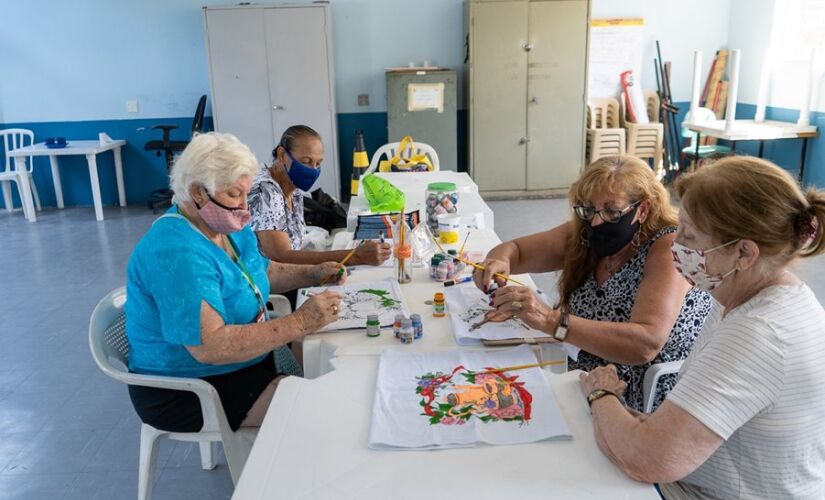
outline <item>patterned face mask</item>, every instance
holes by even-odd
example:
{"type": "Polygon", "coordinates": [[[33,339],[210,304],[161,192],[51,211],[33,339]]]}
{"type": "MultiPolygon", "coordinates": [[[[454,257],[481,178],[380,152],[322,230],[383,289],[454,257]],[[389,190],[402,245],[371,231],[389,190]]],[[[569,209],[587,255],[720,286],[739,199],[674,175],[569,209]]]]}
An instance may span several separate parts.
{"type": "Polygon", "coordinates": [[[705,250],[692,249],[678,243],[674,242],[672,246],[672,252],[674,264],[676,268],[692,286],[708,292],[712,291],[720,285],[724,279],[736,271],[738,267],[735,267],[726,273],[719,275],[710,275],[706,269],[706,258],[707,254],[735,243],[740,239],[735,239],[713,248],[705,250]]]}
{"type": "Polygon", "coordinates": [[[209,201],[202,206],[197,206],[199,215],[210,228],[217,233],[230,234],[241,230],[248,222],[250,218],[250,211],[237,207],[226,207],[215,200],[207,193],[209,201]]]}

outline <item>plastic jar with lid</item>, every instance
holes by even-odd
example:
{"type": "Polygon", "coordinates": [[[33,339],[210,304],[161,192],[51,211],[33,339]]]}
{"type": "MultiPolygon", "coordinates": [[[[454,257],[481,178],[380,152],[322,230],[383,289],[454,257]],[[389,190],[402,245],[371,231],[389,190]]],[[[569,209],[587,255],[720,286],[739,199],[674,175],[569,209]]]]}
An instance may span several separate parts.
{"type": "Polygon", "coordinates": [[[439,236],[438,221],[438,215],[458,212],[459,193],[455,183],[447,182],[439,182],[435,183],[431,183],[427,186],[425,203],[426,207],[427,223],[435,236],[439,236]]]}

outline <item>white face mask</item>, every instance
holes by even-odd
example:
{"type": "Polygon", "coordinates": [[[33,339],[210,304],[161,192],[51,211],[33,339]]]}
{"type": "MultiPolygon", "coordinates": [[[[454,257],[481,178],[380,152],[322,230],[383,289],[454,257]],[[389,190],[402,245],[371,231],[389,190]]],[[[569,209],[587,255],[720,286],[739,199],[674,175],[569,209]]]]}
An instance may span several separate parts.
{"type": "Polygon", "coordinates": [[[686,279],[691,285],[705,291],[710,292],[719,286],[725,278],[737,271],[737,266],[722,275],[709,275],[706,269],[706,258],[707,254],[735,243],[740,239],[735,239],[726,243],[710,249],[704,250],[691,249],[674,241],[672,248],[672,252],[674,264],[676,268],[686,279]]]}

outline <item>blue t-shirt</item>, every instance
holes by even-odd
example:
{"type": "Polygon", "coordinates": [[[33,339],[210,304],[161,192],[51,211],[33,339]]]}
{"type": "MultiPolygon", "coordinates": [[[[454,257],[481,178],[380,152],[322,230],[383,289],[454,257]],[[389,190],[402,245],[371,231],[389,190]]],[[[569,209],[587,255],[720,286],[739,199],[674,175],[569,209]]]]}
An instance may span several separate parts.
{"type": "MultiPolygon", "coordinates": [[[[227,325],[240,325],[254,322],[259,311],[259,301],[237,264],[219,247],[209,240],[194,226],[180,215],[177,206],[172,206],[164,217],[159,218],[138,243],[130,258],[127,274],[126,330],[130,348],[129,369],[136,373],[190,377],[201,377],[232,372],[261,361],[264,355],[240,363],[214,365],[199,363],[185,347],[201,345],[201,302],[205,301],[221,316],[227,325]]],[[[264,298],[269,295],[269,283],[266,272],[269,261],[259,253],[256,236],[247,225],[240,231],[228,236],[235,245],[239,256],[264,298]]]]}

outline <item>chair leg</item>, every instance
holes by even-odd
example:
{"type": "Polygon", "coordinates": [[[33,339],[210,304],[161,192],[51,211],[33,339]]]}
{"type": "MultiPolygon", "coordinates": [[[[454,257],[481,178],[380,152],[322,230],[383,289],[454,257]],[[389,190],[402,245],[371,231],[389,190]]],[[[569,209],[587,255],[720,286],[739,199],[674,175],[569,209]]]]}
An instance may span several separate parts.
{"type": "Polygon", "coordinates": [[[210,470],[214,469],[216,465],[215,454],[215,442],[207,441],[201,441],[199,444],[202,470],[210,470]]]}
{"type": "Polygon", "coordinates": [[[10,212],[13,210],[13,201],[11,187],[11,181],[1,181],[2,186],[3,200],[7,211],[10,212]]]}
{"type": "Polygon", "coordinates": [[[166,433],[146,424],[141,424],[140,447],[139,475],[138,496],[138,500],[151,500],[158,452],[157,440],[166,433]]]}
{"type": "Polygon", "coordinates": [[[34,198],[35,206],[37,211],[42,211],[42,207],[35,183],[33,177],[30,173],[29,178],[31,186],[32,193],[34,198]]]}

